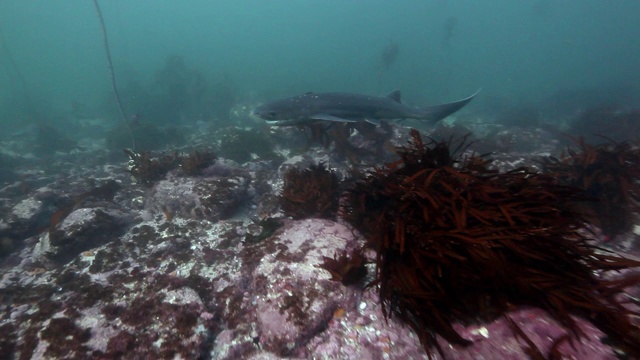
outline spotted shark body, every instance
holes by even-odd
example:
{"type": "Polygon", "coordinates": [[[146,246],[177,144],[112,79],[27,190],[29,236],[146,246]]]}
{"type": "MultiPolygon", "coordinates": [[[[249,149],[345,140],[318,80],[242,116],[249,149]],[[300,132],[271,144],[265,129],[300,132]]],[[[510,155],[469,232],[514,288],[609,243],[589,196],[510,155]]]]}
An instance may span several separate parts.
{"type": "Polygon", "coordinates": [[[345,123],[365,122],[377,125],[383,120],[390,121],[404,119],[418,119],[432,122],[436,122],[454,113],[470,102],[479,91],[466,98],[448,103],[425,107],[415,107],[401,103],[401,92],[396,90],[384,97],[380,97],[360,94],[334,92],[320,93],[307,93],[299,96],[278,100],[261,105],[253,113],[264,120],[269,124],[278,126],[297,125],[318,121],[339,122],[345,123]]]}

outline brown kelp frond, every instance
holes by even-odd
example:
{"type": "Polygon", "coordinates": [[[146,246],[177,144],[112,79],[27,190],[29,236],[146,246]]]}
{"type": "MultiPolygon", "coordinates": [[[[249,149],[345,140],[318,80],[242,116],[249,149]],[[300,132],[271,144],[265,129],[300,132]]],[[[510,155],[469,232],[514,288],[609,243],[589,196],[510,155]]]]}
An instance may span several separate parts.
{"type": "Polygon", "coordinates": [[[583,335],[571,315],[584,316],[632,354],[640,354],[640,336],[617,298],[623,287],[638,284],[640,279],[620,280],[616,283],[601,281],[599,276],[608,271],[640,266],[640,262],[621,258],[593,247],[584,228],[590,221],[575,205],[588,199],[580,190],[558,184],[554,177],[533,172],[524,167],[501,174],[488,168],[489,160],[472,156],[462,160],[453,155],[445,142],[425,144],[415,130],[409,145],[398,150],[401,160],[373,170],[353,183],[344,195],[343,216],[367,237],[369,246],[377,250],[376,277],[385,316],[395,315],[413,327],[427,349],[436,345],[436,333],[453,344],[466,345],[470,343],[454,330],[452,323],[474,321],[480,318],[491,319],[505,313],[511,304],[536,306],[546,310],[574,336],[583,335]]]}
{"type": "Polygon", "coordinates": [[[573,347],[572,339],[569,334],[564,334],[554,339],[547,356],[544,356],[542,352],[538,347],[516,322],[508,316],[506,314],[504,317],[507,323],[516,337],[521,339],[528,345],[524,348],[524,352],[533,360],[561,360],[566,358],[560,351],[560,346],[568,340],[573,347]]]}
{"type": "Polygon", "coordinates": [[[533,360],[547,360],[548,358],[544,356],[540,350],[530,338],[526,334],[516,322],[508,316],[504,315],[506,320],[513,333],[519,338],[523,340],[528,345],[524,350],[527,355],[533,360]]]}
{"type": "Polygon", "coordinates": [[[363,249],[355,249],[349,254],[345,249],[340,255],[334,254],[334,258],[327,257],[323,257],[323,263],[318,266],[321,267],[330,272],[333,281],[340,281],[347,286],[360,283],[365,277],[367,273],[366,264],[367,263],[363,249]]]}
{"type": "Polygon", "coordinates": [[[340,188],[339,179],[335,172],[327,167],[322,161],[321,163],[311,165],[305,169],[291,168],[284,173],[284,185],[282,193],[280,197],[281,208],[286,215],[296,219],[312,217],[317,217],[330,219],[335,218],[338,207],[338,203],[340,188]]]}
{"type": "Polygon", "coordinates": [[[545,170],[557,178],[560,184],[577,187],[583,189],[587,195],[597,200],[590,205],[598,220],[605,235],[614,236],[632,229],[634,216],[640,213],[640,149],[627,142],[616,143],[612,141],[608,143],[594,146],[586,143],[582,137],[573,139],[579,150],[568,149],[560,159],[549,157],[542,161],[545,170]]]}

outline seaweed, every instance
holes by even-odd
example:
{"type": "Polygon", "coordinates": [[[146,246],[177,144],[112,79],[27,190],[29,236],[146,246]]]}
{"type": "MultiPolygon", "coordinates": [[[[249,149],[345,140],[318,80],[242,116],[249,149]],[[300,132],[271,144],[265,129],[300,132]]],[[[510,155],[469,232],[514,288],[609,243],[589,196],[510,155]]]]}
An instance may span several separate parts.
{"type": "Polygon", "coordinates": [[[545,310],[576,338],[584,335],[571,315],[583,316],[610,337],[616,345],[632,356],[640,356],[640,330],[629,318],[637,313],[624,307],[617,297],[626,287],[640,283],[639,275],[608,281],[601,276],[611,271],[640,266],[640,262],[619,257],[593,245],[585,228],[591,219],[577,209],[588,197],[578,189],[559,185],[555,177],[520,168],[504,173],[489,168],[490,161],[484,157],[454,155],[465,148],[464,140],[452,151],[452,142],[424,143],[418,131],[412,130],[412,139],[408,146],[397,149],[400,160],[372,170],[353,182],[345,194],[341,214],[366,236],[368,245],[376,250],[376,277],[371,285],[377,285],[385,317],[396,316],[410,325],[417,333],[429,355],[433,355],[432,346],[443,356],[435,335],[439,335],[451,343],[463,346],[472,344],[454,329],[453,324],[495,319],[517,306],[534,306],[545,310]]]}
{"type": "Polygon", "coordinates": [[[338,208],[338,201],[340,190],[340,184],[339,179],[335,172],[326,167],[324,163],[321,162],[316,165],[314,164],[303,170],[294,167],[285,172],[284,177],[284,185],[280,200],[281,208],[286,215],[298,219],[312,217],[317,217],[331,219],[335,218],[338,208]]]}
{"type": "Polygon", "coordinates": [[[328,271],[332,276],[331,280],[342,282],[345,286],[348,286],[360,283],[367,276],[366,260],[364,253],[364,249],[361,248],[357,249],[353,249],[349,255],[346,249],[339,255],[335,253],[333,258],[323,256],[323,263],[318,266],[328,271]]]}
{"type": "Polygon", "coordinates": [[[572,138],[579,150],[567,149],[560,159],[553,157],[546,157],[541,160],[544,170],[552,174],[557,179],[559,184],[576,187],[584,190],[586,194],[597,201],[589,202],[589,206],[594,213],[605,236],[612,237],[631,230],[634,224],[634,217],[640,213],[640,167],[640,148],[634,147],[628,142],[617,143],[612,140],[607,144],[593,145],[587,144],[583,137],[572,138]]]}

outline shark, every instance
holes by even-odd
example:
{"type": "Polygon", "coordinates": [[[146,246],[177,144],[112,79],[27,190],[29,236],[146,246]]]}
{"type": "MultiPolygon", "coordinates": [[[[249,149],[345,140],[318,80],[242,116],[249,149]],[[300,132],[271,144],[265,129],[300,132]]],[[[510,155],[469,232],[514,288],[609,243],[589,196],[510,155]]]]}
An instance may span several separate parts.
{"type": "Polygon", "coordinates": [[[366,122],[378,126],[383,121],[391,121],[407,119],[419,119],[434,123],[456,112],[466,105],[478,94],[479,90],[470,96],[459,100],[447,103],[425,107],[419,107],[407,105],[401,102],[401,93],[398,89],[383,97],[362,94],[335,92],[317,93],[310,92],[298,96],[277,100],[263,104],[254,110],[255,115],[265,120],[269,125],[280,126],[302,125],[319,121],[346,123],[366,122]]]}

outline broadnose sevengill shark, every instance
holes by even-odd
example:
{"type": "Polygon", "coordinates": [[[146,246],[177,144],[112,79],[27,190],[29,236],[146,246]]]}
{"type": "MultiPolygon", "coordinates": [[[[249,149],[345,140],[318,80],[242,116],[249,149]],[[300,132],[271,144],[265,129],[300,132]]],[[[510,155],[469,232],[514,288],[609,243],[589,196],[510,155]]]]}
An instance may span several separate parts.
{"type": "Polygon", "coordinates": [[[396,90],[384,97],[371,96],[367,95],[335,92],[319,93],[308,93],[299,96],[278,100],[261,105],[253,113],[259,117],[266,120],[267,124],[280,126],[299,125],[315,121],[324,121],[348,123],[361,122],[367,122],[378,126],[382,120],[418,119],[432,122],[436,122],[454,113],[469,103],[480,90],[466,98],[448,103],[425,107],[415,107],[401,103],[401,92],[396,90]]]}

